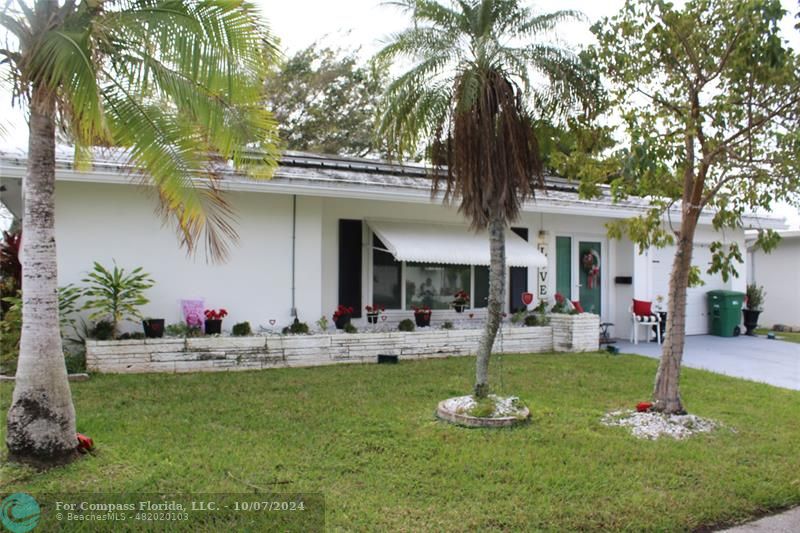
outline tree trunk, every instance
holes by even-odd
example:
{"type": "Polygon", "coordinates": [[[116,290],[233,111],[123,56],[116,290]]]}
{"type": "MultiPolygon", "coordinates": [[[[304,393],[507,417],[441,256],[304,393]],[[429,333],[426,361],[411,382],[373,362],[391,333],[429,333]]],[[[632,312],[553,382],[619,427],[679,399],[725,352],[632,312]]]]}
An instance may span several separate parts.
{"type": "Polygon", "coordinates": [[[487,318],[485,329],[479,344],[476,363],[476,382],[474,392],[475,397],[486,397],[489,393],[488,372],[491,352],[502,317],[502,309],[505,298],[505,274],[506,268],[505,245],[505,221],[502,217],[495,214],[489,222],[490,254],[489,288],[487,318]]]}
{"type": "Polygon", "coordinates": [[[679,388],[680,373],[685,341],[686,313],[686,298],[691,268],[694,236],[699,213],[685,209],[669,283],[668,316],[661,359],[656,377],[653,395],[654,399],[654,410],[670,414],[681,414],[685,412],[681,400],[679,388]]]}
{"type": "Polygon", "coordinates": [[[8,413],[6,442],[10,460],[42,466],[66,463],[76,456],[76,438],[75,415],[67,376],[59,326],[57,272],[54,219],[55,147],[54,97],[48,90],[34,87],[30,108],[28,167],[23,186],[22,297],[22,325],[19,358],[12,404],[8,413]]]}

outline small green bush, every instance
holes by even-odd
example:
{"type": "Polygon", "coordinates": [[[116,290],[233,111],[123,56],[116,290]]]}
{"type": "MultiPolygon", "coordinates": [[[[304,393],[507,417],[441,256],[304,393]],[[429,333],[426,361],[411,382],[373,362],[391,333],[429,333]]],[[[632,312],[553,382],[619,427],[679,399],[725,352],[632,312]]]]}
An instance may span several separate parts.
{"type": "Polygon", "coordinates": [[[165,335],[169,337],[198,337],[203,336],[202,328],[190,327],[185,323],[176,323],[174,324],[170,324],[165,327],[165,335]]]}
{"type": "Polygon", "coordinates": [[[357,333],[358,329],[353,324],[348,322],[349,323],[346,323],[343,329],[344,329],[345,333],[352,334],[357,333]]]}
{"type": "Polygon", "coordinates": [[[282,329],[282,334],[308,334],[310,330],[308,323],[300,322],[298,318],[295,318],[291,325],[282,329]]]}
{"type": "Polygon", "coordinates": [[[134,332],[132,333],[125,333],[119,336],[118,339],[121,340],[139,340],[144,339],[146,338],[143,332],[134,332]]]}
{"type": "Polygon", "coordinates": [[[106,320],[102,320],[95,323],[91,328],[89,332],[90,338],[97,340],[111,340],[113,336],[114,328],[114,324],[110,321],[106,320]]]}
{"type": "Polygon", "coordinates": [[[398,328],[401,332],[402,331],[410,332],[415,330],[415,322],[410,319],[404,319],[398,324],[398,328]]]}
{"type": "Polygon", "coordinates": [[[322,333],[328,330],[329,326],[329,322],[326,316],[322,316],[319,320],[316,321],[316,324],[322,333]]]}
{"type": "Polygon", "coordinates": [[[247,321],[235,324],[232,328],[232,336],[248,336],[252,334],[252,329],[250,323],[247,321]]]}
{"type": "Polygon", "coordinates": [[[78,350],[72,353],[65,354],[65,362],[67,371],[69,374],[84,373],[86,372],[86,357],[85,350],[78,350]]]}
{"type": "Polygon", "coordinates": [[[454,326],[452,322],[450,321],[446,321],[441,325],[441,329],[446,330],[450,330],[454,329],[454,326]]]}

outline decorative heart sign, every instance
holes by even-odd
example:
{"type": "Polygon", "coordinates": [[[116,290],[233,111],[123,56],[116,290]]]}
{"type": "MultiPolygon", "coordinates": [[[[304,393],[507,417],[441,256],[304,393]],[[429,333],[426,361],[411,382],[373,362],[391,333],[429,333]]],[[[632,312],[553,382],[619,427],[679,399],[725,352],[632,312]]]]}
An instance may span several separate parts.
{"type": "Polygon", "coordinates": [[[385,315],[381,315],[381,319],[382,321],[386,321],[387,320],[387,316],[385,315]]]}
{"type": "Polygon", "coordinates": [[[469,315],[468,315],[471,320],[474,316],[474,313],[469,313],[469,315]]]}
{"type": "Polygon", "coordinates": [[[271,326],[274,326],[276,324],[276,320],[274,319],[270,319],[269,322],[271,326]]]}
{"type": "Polygon", "coordinates": [[[531,304],[533,302],[534,296],[532,293],[528,292],[524,292],[521,296],[522,303],[527,306],[531,304]]]}

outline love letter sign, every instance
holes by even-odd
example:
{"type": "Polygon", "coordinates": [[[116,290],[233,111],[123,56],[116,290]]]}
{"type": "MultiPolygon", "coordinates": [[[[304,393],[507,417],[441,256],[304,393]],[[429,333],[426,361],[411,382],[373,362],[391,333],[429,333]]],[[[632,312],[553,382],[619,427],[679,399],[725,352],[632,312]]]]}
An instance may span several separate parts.
{"type": "Polygon", "coordinates": [[[523,292],[521,296],[522,303],[527,306],[531,304],[533,301],[533,294],[529,292],[523,292]]]}

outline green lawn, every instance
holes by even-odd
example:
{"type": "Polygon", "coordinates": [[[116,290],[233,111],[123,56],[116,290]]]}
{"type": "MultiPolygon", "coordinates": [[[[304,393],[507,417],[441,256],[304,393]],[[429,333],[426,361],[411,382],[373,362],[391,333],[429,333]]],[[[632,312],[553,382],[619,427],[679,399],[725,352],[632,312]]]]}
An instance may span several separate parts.
{"type": "MultiPolygon", "coordinates": [[[[505,430],[469,430],[436,422],[433,413],[437,401],[469,390],[475,359],[456,358],[385,365],[357,365],[235,373],[176,375],[96,375],[89,382],[73,384],[79,430],[95,438],[97,454],[44,474],[13,466],[0,467],[0,491],[249,492],[258,487],[266,490],[320,492],[326,497],[327,530],[582,530],[613,529],[675,531],[733,522],[800,503],[800,393],[690,369],[683,370],[683,395],[690,412],[721,421],[727,428],[685,441],[638,441],[621,428],[604,427],[598,421],[606,411],[631,406],[649,396],[657,361],[640,356],[580,355],[504,356],[492,366],[502,392],[519,394],[532,408],[532,424],[505,430]]],[[[1,408],[7,410],[11,386],[3,384],[1,408]]]]}
{"type": "MultiPolygon", "coordinates": [[[[797,343],[800,343],[800,332],[775,332],[776,338],[780,340],[797,343]]],[[[754,331],[759,335],[765,335],[772,330],[765,328],[759,328],[754,331]]]]}

